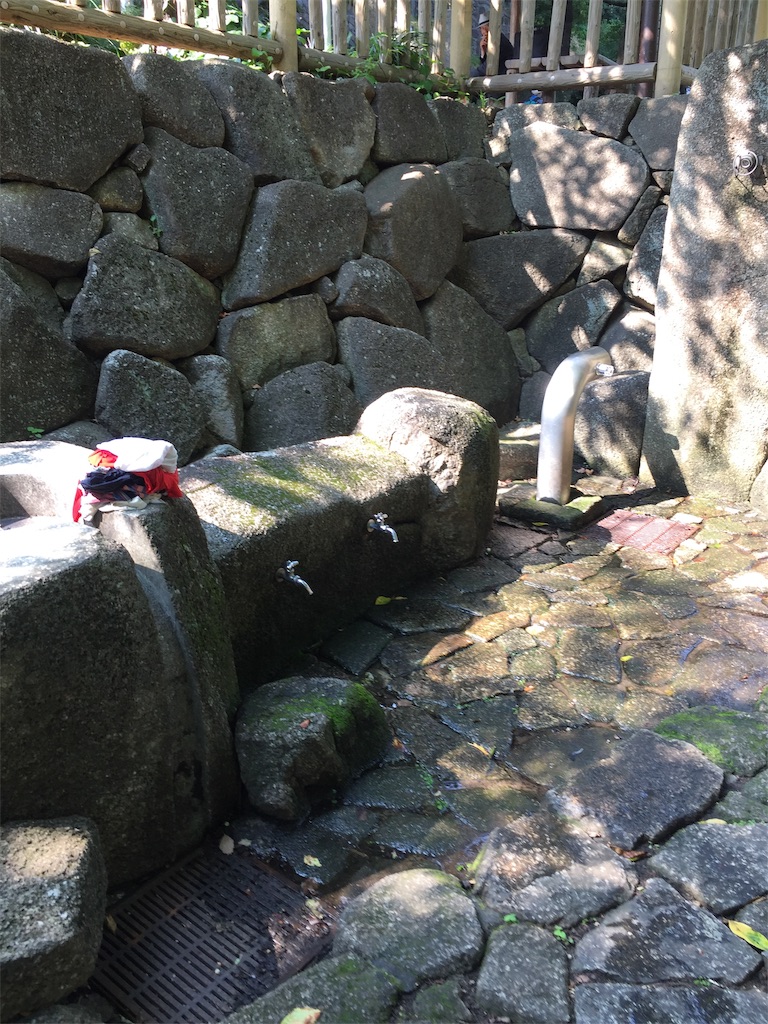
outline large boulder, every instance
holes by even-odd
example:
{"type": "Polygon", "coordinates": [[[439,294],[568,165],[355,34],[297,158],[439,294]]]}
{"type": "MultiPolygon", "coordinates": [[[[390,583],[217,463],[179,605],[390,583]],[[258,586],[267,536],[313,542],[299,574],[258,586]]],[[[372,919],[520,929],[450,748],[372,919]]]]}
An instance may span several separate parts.
{"type": "Polygon", "coordinates": [[[148,357],[181,358],[198,353],[213,340],[220,310],[218,292],[212,284],[181,262],[114,235],[101,239],[91,255],[84,284],[73,303],[66,325],[72,340],[79,346],[95,355],[103,356],[117,349],[127,349],[148,357]]]}
{"type": "Polygon", "coordinates": [[[674,169],[679,132],[688,101],[688,95],[676,95],[642,99],[628,127],[629,134],[637,144],[651,169],[655,171],[674,169]]]}
{"type": "Polygon", "coordinates": [[[362,409],[349,387],[349,375],[343,366],[332,366],[324,362],[316,362],[290,370],[272,379],[254,393],[252,403],[245,413],[245,435],[244,446],[246,451],[261,451],[352,433],[362,409]]]}
{"type": "Polygon", "coordinates": [[[216,352],[227,359],[234,368],[243,391],[247,392],[292,368],[308,363],[333,359],[336,348],[334,332],[322,299],[316,295],[299,295],[238,310],[222,318],[218,327],[215,346],[216,352]]]}
{"type": "Polygon", "coordinates": [[[320,176],[310,153],[308,141],[293,107],[277,83],[264,73],[231,60],[211,58],[188,65],[199,81],[209,90],[223,118],[225,126],[225,147],[252,169],[257,186],[292,178],[301,181],[320,182],[320,176]]]}
{"type": "Polygon", "coordinates": [[[369,83],[362,79],[332,82],[297,72],[288,72],[282,78],[282,86],[292,105],[308,141],[309,147],[324,184],[330,189],[358,176],[373,146],[376,121],[368,99],[369,83]]]}
{"type": "Polygon", "coordinates": [[[353,391],[362,406],[366,406],[386,393],[402,387],[430,387],[441,391],[436,379],[442,376],[437,346],[432,345],[421,335],[402,328],[388,326],[363,317],[348,317],[337,324],[337,336],[340,358],[351,374],[353,391]]]}
{"type": "Polygon", "coordinates": [[[251,801],[257,811],[286,820],[294,820],[305,815],[314,801],[326,798],[379,759],[391,743],[391,734],[382,708],[361,684],[339,679],[293,677],[266,684],[247,697],[239,711],[236,730],[236,743],[241,775],[251,801]]]}
{"type": "MultiPolygon", "coordinates": [[[[764,203],[765,169],[757,169],[753,175],[734,176],[734,141],[760,152],[759,138],[768,113],[768,40],[748,47],[712,53],[704,62],[691,93],[680,134],[656,303],[657,336],[649,388],[649,406],[643,452],[650,476],[665,490],[716,493],[721,499],[746,500],[765,463],[768,426],[768,352],[761,342],[768,317],[768,277],[764,274],[765,240],[768,235],[768,204],[764,203]]],[[[766,509],[765,489],[755,496],[766,509]]]]}
{"type": "Polygon", "coordinates": [[[0,329],[3,339],[3,369],[0,378],[0,441],[29,440],[31,427],[34,431],[49,431],[75,420],[92,415],[98,378],[96,369],[84,354],[63,338],[60,330],[46,315],[46,306],[16,284],[9,275],[0,268],[0,329]]]}
{"type": "Polygon", "coordinates": [[[587,383],[577,408],[574,433],[574,450],[592,469],[601,474],[619,478],[635,477],[639,471],[646,412],[649,373],[634,370],[587,383]]]}
{"type": "Polygon", "coordinates": [[[5,257],[49,278],[73,275],[88,262],[89,250],[101,232],[103,219],[101,208],[89,197],[79,193],[18,182],[5,182],[0,187],[0,231],[3,237],[3,252],[5,257]]]}
{"type": "Polygon", "coordinates": [[[229,361],[214,353],[190,357],[177,363],[177,369],[184,374],[206,415],[206,428],[209,442],[216,444],[230,444],[237,448],[242,447],[243,427],[243,402],[240,385],[235,369],[229,361]]]}
{"type": "Polygon", "coordinates": [[[42,821],[20,821],[4,825],[0,831],[0,900],[3,906],[3,923],[0,932],[0,964],[3,982],[0,998],[0,1012],[4,1021],[42,1008],[85,984],[93,971],[101,939],[106,899],[107,879],[98,834],[93,822],[80,816],[42,821]]]}
{"type": "Polygon", "coordinates": [[[656,208],[651,215],[634,249],[628,265],[623,289],[626,296],[636,304],[651,311],[655,310],[659,274],[661,263],[667,212],[667,207],[662,205],[656,208]]]}
{"type": "Polygon", "coordinates": [[[199,147],[219,147],[224,144],[225,130],[223,118],[211,94],[194,72],[194,64],[156,53],[135,53],[121,58],[140,100],[143,125],[163,129],[182,142],[199,147]]]}
{"type": "Polygon", "coordinates": [[[650,180],[648,165],[640,154],[612,139],[603,138],[541,122],[515,133],[510,144],[512,163],[510,171],[510,187],[513,206],[521,221],[530,226],[610,231],[620,227],[650,180]]]}
{"type": "Polygon", "coordinates": [[[477,406],[461,398],[415,388],[403,388],[385,395],[366,408],[356,430],[401,454],[430,479],[429,504],[420,514],[424,532],[420,564],[436,569],[459,564],[479,555],[483,549],[492,521],[498,475],[498,429],[491,417],[477,406]]]}
{"type": "Polygon", "coordinates": [[[202,444],[206,425],[206,412],[186,377],[172,366],[146,358],[128,350],[115,350],[102,361],[95,406],[95,418],[112,432],[113,437],[132,436],[146,436],[168,440],[177,449],[179,464],[185,465],[202,444]]]}
{"type": "Polygon", "coordinates": [[[226,277],[221,299],[225,309],[234,310],[270,299],[290,290],[307,284],[337,269],[348,260],[358,258],[362,253],[367,221],[366,206],[361,194],[350,188],[332,190],[307,182],[291,180],[265,186],[258,189],[247,219],[239,255],[233,268],[226,277]]]}
{"type": "Polygon", "coordinates": [[[446,142],[439,124],[427,105],[425,98],[419,93],[403,83],[377,83],[372,106],[376,119],[376,129],[372,157],[378,165],[392,165],[408,163],[421,163],[440,164],[447,159],[446,142]]]}
{"type": "Polygon", "coordinates": [[[368,221],[364,251],[393,265],[408,280],[417,301],[432,295],[455,263],[459,255],[462,238],[462,217],[459,205],[447,180],[428,164],[402,164],[380,172],[365,189],[368,221]]]}
{"type": "Polygon", "coordinates": [[[253,175],[248,166],[222,148],[199,149],[180,141],[162,129],[149,127],[145,132],[145,142],[153,158],[142,178],[148,214],[154,218],[160,251],[183,262],[204,277],[212,279],[231,269],[237,256],[242,228],[253,192],[253,175]]]}
{"type": "Polygon", "coordinates": [[[614,93],[606,95],[581,99],[576,106],[577,113],[586,130],[598,135],[605,136],[620,141],[625,138],[629,122],[636,112],[640,99],[631,93],[614,93]]]}
{"type": "Polygon", "coordinates": [[[140,106],[128,75],[117,57],[101,48],[64,43],[34,32],[2,29],[0,33],[0,48],[3,54],[3,72],[0,85],[3,113],[3,144],[0,150],[0,176],[4,179],[34,182],[77,192],[89,189],[129,147],[142,141],[140,106]]]}
{"type": "Polygon", "coordinates": [[[486,120],[483,112],[477,104],[457,102],[447,97],[437,97],[426,102],[441,128],[446,145],[447,159],[452,161],[465,157],[482,158],[484,154],[483,142],[486,132],[486,120]]]}
{"type": "Polygon", "coordinates": [[[458,263],[450,274],[450,280],[472,295],[487,313],[507,330],[517,326],[525,316],[557,292],[579,266],[589,247],[589,239],[580,233],[546,229],[534,232],[520,232],[473,240],[464,244],[458,263]]]}

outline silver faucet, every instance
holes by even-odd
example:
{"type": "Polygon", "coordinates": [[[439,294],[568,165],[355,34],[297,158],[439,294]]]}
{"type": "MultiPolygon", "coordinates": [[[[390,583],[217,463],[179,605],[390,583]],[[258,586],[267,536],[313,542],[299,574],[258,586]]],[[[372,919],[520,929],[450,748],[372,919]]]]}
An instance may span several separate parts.
{"type": "Polygon", "coordinates": [[[396,531],[390,526],[384,524],[389,515],[384,513],[380,512],[375,514],[367,523],[367,528],[368,532],[378,532],[391,535],[393,543],[398,543],[398,537],[396,531]]]}
{"type": "Polygon", "coordinates": [[[277,571],[276,576],[277,580],[293,583],[304,588],[309,595],[313,595],[313,591],[307,582],[296,573],[295,569],[298,564],[297,560],[287,560],[277,571]]]}

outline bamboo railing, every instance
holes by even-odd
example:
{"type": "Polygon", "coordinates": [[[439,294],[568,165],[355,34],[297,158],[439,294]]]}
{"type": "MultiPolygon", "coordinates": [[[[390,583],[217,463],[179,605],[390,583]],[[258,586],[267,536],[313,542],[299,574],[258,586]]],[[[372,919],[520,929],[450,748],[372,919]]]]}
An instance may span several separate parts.
{"type": "Polygon", "coordinates": [[[451,0],[450,10],[447,0],[308,0],[308,25],[297,35],[297,0],[269,0],[268,25],[259,26],[258,0],[242,0],[241,29],[233,32],[227,24],[226,0],[208,0],[207,18],[198,17],[193,0],[176,0],[173,16],[164,7],[164,0],[143,0],[143,15],[126,13],[119,0],[102,0],[100,9],[83,0],[0,0],[0,22],[54,32],[133,43],[167,51],[198,52],[261,62],[277,70],[321,71],[331,77],[363,73],[379,81],[404,81],[441,91],[459,86],[471,92],[515,93],[525,90],[583,89],[585,97],[603,89],[625,89],[654,82],[654,96],[673,94],[692,82],[704,57],[712,51],[768,37],[768,0],[618,0],[626,9],[622,62],[612,62],[599,53],[604,0],[589,0],[586,34],[579,52],[560,55],[568,0],[552,0],[547,54],[533,57],[535,0],[451,0]],[[490,14],[486,78],[468,77],[473,55],[473,24],[482,9],[490,14]],[[502,32],[519,42],[519,57],[499,69],[499,46],[502,32]],[[656,50],[649,57],[646,39],[648,24],[658,28],[656,50]]]}

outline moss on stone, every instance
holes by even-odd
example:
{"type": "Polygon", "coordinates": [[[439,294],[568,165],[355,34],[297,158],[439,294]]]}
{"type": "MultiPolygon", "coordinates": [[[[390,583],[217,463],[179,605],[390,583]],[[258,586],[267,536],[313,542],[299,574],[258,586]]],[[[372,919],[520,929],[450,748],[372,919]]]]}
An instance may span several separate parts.
{"type": "Polygon", "coordinates": [[[750,776],[768,763],[768,720],[765,716],[712,706],[699,706],[676,714],[660,722],[654,731],[667,738],[686,741],[694,745],[710,760],[725,770],[737,775],[750,776]]]}

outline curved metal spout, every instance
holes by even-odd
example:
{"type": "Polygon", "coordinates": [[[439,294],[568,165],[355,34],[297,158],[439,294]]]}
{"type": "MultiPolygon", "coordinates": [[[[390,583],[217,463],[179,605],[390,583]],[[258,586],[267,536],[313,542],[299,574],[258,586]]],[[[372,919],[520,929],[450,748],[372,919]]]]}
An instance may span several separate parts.
{"type": "Polygon", "coordinates": [[[313,591],[307,582],[302,578],[296,574],[295,569],[298,564],[297,560],[287,560],[282,567],[277,570],[276,577],[278,581],[283,581],[293,583],[304,588],[309,595],[313,595],[313,591]]]}
{"type": "Polygon", "coordinates": [[[537,500],[562,505],[567,504],[570,496],[576,409],[585,385],[597,375],[612,375],[613,369],[610,354],[602,348],[592,347],[567,357],[556,369],[545,393],[542,409],[536,496],[537,500]]]}
{"type": "Polygon", "coordinates": [[[367,527],[368,532],[380,532],[391,536],[393,543],[398,543],[398,535],[392,527],[385,525],[385,522],[388,517],[385,513],[380,512],[375,514],[372,518],[368,520],[367,527]]]}

